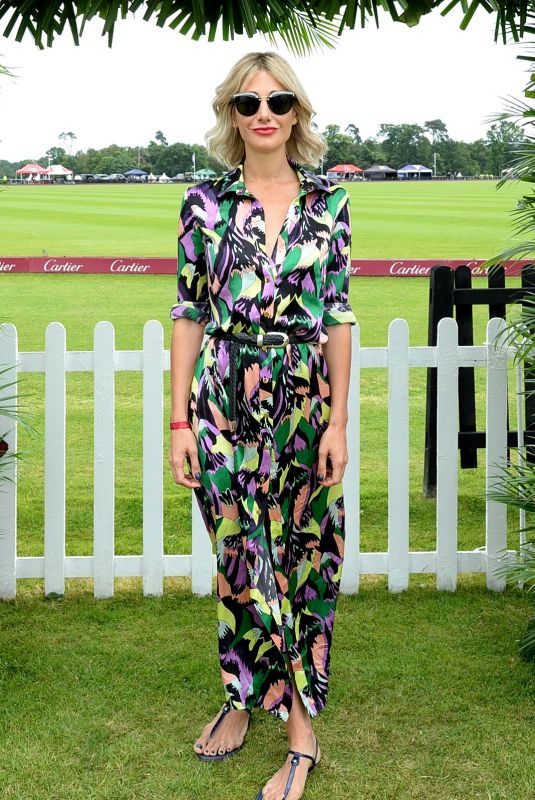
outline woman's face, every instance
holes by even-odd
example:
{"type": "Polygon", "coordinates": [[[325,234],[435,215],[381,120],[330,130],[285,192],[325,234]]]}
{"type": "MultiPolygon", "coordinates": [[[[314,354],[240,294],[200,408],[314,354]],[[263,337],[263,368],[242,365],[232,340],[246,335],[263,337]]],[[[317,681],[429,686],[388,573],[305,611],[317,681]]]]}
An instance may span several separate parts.
{"type": "Polygon", "coordinates": [[[275,152],[281,148],[285,150],[285,145],[291,135],[293,125],[297,123],[297,115],[294,108],[282,115],[276,115],[270,109],[265,98],[273,91],[283,91],[287,89],[269,73],[264,71],[259,71],[247,80],[240,91],[245,92],[256,92],[262,99],[258,111],[251,116],[244,116],[239,113],[236,108],[233,108],[233,125],[238,129],[245,146],[246,152],[255,151],[265,153],[275,152]]]}

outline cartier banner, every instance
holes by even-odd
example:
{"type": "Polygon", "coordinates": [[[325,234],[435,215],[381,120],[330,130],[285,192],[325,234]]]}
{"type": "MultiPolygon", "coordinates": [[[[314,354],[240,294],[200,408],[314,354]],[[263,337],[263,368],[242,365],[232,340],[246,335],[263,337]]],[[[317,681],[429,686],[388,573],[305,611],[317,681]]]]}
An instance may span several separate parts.
{"type": "MultiPolygon", "coordinates": [[[[152,258],[121,258],[69,257],[10,257],[0,256],[0,274],[29,273],[68,274],[174,274],[177,268],[176,259],[152,258]]],[[[475,277],[486,275],[486,270],[482,269],[483,260],[401,259],[399,260],[351,260],[351,276],[360,276],[428,277],[431,267],[435,265],[444,265],[454,268],[467,263],[475,277]]],[[[526,260],[509,264],[508,275],[518,275],[523,264],[532,263],[526,260]]]]}

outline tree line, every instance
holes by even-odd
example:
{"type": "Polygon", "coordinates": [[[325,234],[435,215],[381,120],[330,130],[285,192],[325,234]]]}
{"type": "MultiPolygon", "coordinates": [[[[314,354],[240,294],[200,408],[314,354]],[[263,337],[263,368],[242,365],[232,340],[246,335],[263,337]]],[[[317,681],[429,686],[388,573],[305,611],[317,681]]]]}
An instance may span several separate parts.
{"type": "MultiPolygon", "coordinates": [[[[358,125],[350,124],[343,130],[337,125],[330,123],[321,134],[328,147],[322,166],[324,172],[337,164],[352,163],[364,169],[374,164],[386,164],[396,169],[407,164],[424,164],[432,169],[436,163],[436,174],[459,173],[466,175],[498,175],[506,167],[525,138],[521,128],[511,122],[502,120],[491,125],[484,138],[468,143],[451,139],[444,121],[437,119],[420,124],[381,124],[376,136],[362,139],[358,125]]],[[[180,173],[192,172],[194,161],[196,170],[207,168],[221,172],[221,165],[209,156],[204,145],[180,143],[169,143],[162,131],[158,131],[147,146],[121,146],[113,144],[108,147],[72,153],[77,136],[70,131],[61,133],[58,138],[63,146],[53,146],[36,162],[45,167],[50,163],[61,163],[76,174],[93,173],[120,173],[136,168],[159,175],[165,172],[170,177],[180,173]]],[[[0,174],[14,179],[16,170],[31,159],[15,162],[0,160],[0,174]]]]}

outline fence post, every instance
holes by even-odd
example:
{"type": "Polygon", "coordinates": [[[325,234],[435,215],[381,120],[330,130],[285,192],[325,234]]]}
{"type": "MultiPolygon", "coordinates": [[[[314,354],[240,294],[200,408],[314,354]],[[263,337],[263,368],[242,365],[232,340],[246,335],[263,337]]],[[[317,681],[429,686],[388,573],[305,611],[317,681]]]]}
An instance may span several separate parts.
{"type": "MultiPolygon", "coordinates": [[[[526,461],[531,464],[535,463],[535,365],[533,359],[531,358],[524,361],[525,417],[525,431],[524,440],[526,461]]],[[[535,265],[527,265],[522,267],[521,276],[522,288],[535,292],[535,265]]],[[[528,299],[533,301],[533,293],[528,299]]],[[[528,332],[533,335],[533,328],[528,332]]]]}
{"type": "Polygon", "coordinates": [[[191,549],[191,571],[192,593],[198,596],[208,595],[212,593],[213,564],[212,544],[204,523],[194,491],[191,491],[192,505],[191,522],[192,526],[191,549]]]}
{"type": "Polygon", "coordinates": [[[436,549],[437,553],[436,588],[455,591],[457,582],[457,564],[458,450],[457,422],[458,418],[458,329],[455,319],[445,318],[439,321],[437,343],[437,489],[436,515],[437,535],[436,549]]]}
{"type": "MultiPolygon", "coordinates": [[[[470,445],[463,433],[477,431],[475,396],[475,379],[473,367],[460,367],[458,371],[459,411],[459,440],[461,468],[476,468],[478,463],[477,447],[470,445]]],[[[474,344],[473,335],[473,306],[469,304],[459,304],[456,308],[456,319],[458,327],[458,345],[463,346],[470,346],[474,344]]],[[[455,289],[472,289],[471,269],[465,265],[457,268],[454,273],[455,289]]]]}
{"type": "Polygon", "coordinates": [[[360,581],[360,378],[360,363],[361,359],[360,346],[360,327],[358,323],[352,326],[351,366],[348,399],[348,413],[347,442],[349,458],[343,481],[344,491],[345,521],[346,525],[344,559],[340,586],[340,590],[347,594],[358,593],[360,581]]]}
{"type": "Polygon", "coordinates": [[[45,471],[44,534],[44,596],[65,594],[65,511],[66,489],[65,449],[66,437],[66,330],[60,322],[52,322],[47,327],[45,334],[45,451],[44,455],[45,471]]]}
{"type": "Polygon", "coordinates": [[[114,511],[115,489],[115,384],[114,360],[115,348],[114,328],[110,322],[102,321],[97,324],[94,330],[94,553],[93,558],[94,594],[96,598],[112,597],[114,593],[114,511]]]}
{"type": "MultiPolygon", "coordinates": [[[[445,317],[453,317],[454,301],[454,277],[453,270],[446,266],[436,266],[431,269],[430,278],[428,331],[428,346],[436,346],[437,340],[438,322],[445,317]]],[[[436,480],[437,390],[437,369],[433,367],[427,369],[426,413],[424,468],[423,492],[426,497],[434,497],[436,493],[436,480]]]]}
{"type": "MultiPolygon", "coordinates": [[[[16,593],[17,537],[17,470],[16,457],[4,462],[0,492],[0,598],[5,600],[15,598],[16,593]]],[[[0,325],[0,370],[7,370],[0,378],[3,385],[17,381],[17,371],[18,349],[16,328],[11,324],[0,325]]],[[[2,404],[11,408],[16,407],[18,390],[16,384],[0,390],[0,432],[9,447],[7,453],[15,453],[17,448],[17,424],[1,414],[2,404]]]]}
{"type": "Polygon", "coordinates": [[[409,580],[409,382],[409,333],[407,321],[400,319],[396,319],[390,323],[388,337],[388,587],[390,591],[399,592],[408,588],[409,580]]]}
{"type": "Polygon", "coordinates": [[[143,339],[143,595],[161,596],[163,592],[163,353],[163,328],[159,321],[152,320],[145,323],[143,339]]]}
{"type": "MultiPolygon", "coordinates": [[[[501,318],[494,318],[489,321],[487,328],[487,380],[486,459],[486,492],[494,489],[494,482],[506,465],[507,461],[507,362],[505,346],[498,343],[501,332],[505,325],[501,318]]],[[[497,577],[494,573],[495,568],[507,558],[507,506],[502,503],[486,498],[486,584],[488,589],[503,591],[506,585],[505,577],[497,577]]]]}

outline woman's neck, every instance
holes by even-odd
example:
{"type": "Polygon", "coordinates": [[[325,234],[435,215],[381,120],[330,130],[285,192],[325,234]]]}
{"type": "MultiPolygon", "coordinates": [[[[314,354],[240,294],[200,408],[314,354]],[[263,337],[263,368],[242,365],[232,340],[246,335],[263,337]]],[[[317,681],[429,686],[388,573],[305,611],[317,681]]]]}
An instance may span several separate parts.
{"type": "Polygon", "coordinates": [[[243,177],[245,183],[256,183],[265,184],[287,180],[295,180],[295,173],[287,159],[286,151],[280,151],[276,153],[267,153],[247,152],[244,160],[243,177]]]}

